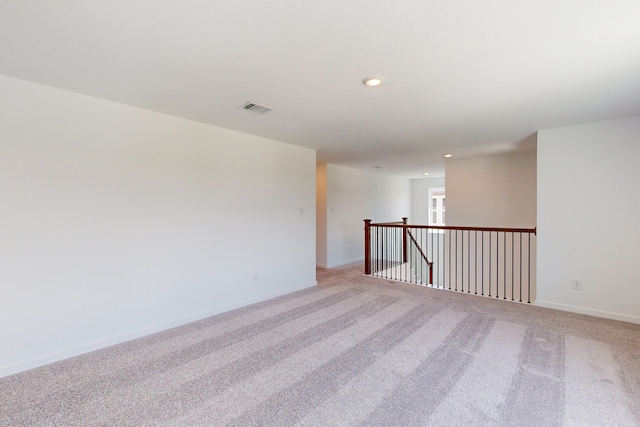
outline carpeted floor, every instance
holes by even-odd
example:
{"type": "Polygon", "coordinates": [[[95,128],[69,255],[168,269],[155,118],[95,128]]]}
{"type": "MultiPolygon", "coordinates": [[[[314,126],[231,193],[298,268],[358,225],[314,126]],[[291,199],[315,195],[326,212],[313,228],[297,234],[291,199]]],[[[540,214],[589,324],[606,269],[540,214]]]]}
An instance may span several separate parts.
{"type": "Polygon", "coordinates": [[[599,319],[361,276],[361,265],[318,271],[319,286],[160,333],[13,376],[0,379],[0,426],[249,426],[253,425],[276,426],[640,426],[640,325],[599,319]]]}

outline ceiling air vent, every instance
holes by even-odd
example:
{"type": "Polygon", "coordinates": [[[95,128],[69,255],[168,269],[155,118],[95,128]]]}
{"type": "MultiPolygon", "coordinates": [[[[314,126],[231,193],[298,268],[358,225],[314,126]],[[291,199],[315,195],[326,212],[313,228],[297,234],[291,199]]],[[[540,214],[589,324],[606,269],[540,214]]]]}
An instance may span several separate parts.
{"type": "Polygon", "coordinates": [[[273,109],[269,107],[255,103],[251,102],[247,102],[238,108],[248,111],[253,112],[253,113],[262,115],[271,111],[273,111],[273,109]]]}

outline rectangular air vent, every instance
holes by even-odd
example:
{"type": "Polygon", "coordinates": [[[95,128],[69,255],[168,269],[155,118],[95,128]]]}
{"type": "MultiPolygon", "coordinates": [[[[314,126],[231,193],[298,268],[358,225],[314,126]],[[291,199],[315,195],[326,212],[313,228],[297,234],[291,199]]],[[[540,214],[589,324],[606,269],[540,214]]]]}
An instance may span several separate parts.
{"type": "Polygon", "coordinates": [[[253,112],[253,113],[262,115],[273,110],[272,108],[252,102],[247,102],[242,105],[243,106],[238,107],[240,108],[247,111],[253,112]]]}

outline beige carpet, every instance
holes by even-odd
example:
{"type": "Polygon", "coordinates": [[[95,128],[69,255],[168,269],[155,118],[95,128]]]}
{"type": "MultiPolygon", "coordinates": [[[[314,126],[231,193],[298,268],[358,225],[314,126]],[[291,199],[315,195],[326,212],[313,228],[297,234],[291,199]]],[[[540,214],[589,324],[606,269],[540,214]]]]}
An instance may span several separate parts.
{"type": "Polygon", "coordinates": [[[361,266],[318,271],[319,286],[158,334],[9,377],[0,380],[0,426],[252,426],[418,426],[640,426],[640,325],[605,320],[361,276],[361,266]]]}

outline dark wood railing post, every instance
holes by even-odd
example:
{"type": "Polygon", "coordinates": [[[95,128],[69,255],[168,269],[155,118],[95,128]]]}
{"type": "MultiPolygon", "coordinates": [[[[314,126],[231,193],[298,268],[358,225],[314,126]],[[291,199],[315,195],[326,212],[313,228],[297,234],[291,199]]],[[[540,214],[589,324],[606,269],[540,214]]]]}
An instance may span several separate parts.
{"type": "Polygon", "coordinates": [[[407,236],[408,232],[407,225],[408,220],[407,216],[402,218],[403,222],[403,229],[402,227],[403,235],[402,243],[403,245],[403,263],[409,262],[408,261],[408,254],[407,247],[408,249],[407,240],[407,236]]]}
{"type": "Polygon", "coordinates": [[[372,219],[365,219],[364,221],[365,225],[364,229],[365,233],[364,249],[365,265],[365,274],[370,276],[371,272],[371,223],[372,219]]]}

